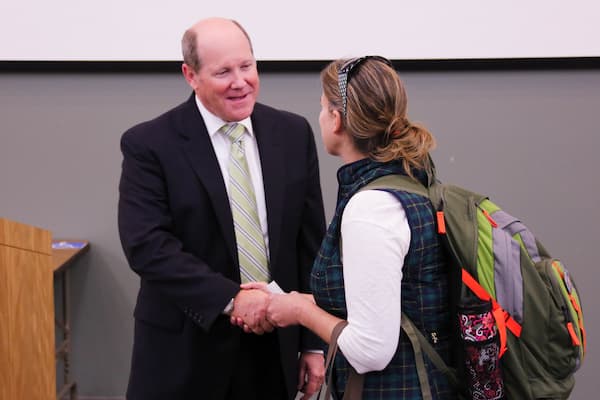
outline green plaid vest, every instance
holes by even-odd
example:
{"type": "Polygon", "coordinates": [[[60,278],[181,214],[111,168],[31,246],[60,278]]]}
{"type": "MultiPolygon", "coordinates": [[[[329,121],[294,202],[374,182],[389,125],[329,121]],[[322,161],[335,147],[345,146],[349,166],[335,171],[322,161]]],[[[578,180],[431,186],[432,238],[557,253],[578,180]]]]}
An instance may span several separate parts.
{"type": "MultiPolygon", "coordinates": [[[[448,333],[450,321],[447,298],[447,271],[443,251],[435,229],[434,214],[429,200],[420,196],[400,191],[391,191],[404,206],[411,232],[411,241],[408,253],[404,260],[401,298],[402,310],[429,339],[441,355],[448,355],[448,333]]],[[[316,302],[323,309],[343,319],[347,318],[343,278],[343,266],[341,262],[339,245],[341,216],[348,201],[360,188],[378,177],[390,174],[405,174],[399,162],[380,163],[364,159],[344,166],[338,172],[339,191],[336,210],[314,265],[311,277],[311,285],[316,302]]],[[[365,375],[363,399],[422,399],[412,348],[406,334],[401,330],[397,351],[385,370],[369,372],[365,375]]],[[[454,399],[453,394],[444,376],[426,359],[433,399],[454,399]]],[[[335,398],[342,398],[346,383],[349,364],[339,351],[334,363],[332,390],[335,398]]],[[[422,173],[414,171],[416,178],[425,179],[422,173]]]]}

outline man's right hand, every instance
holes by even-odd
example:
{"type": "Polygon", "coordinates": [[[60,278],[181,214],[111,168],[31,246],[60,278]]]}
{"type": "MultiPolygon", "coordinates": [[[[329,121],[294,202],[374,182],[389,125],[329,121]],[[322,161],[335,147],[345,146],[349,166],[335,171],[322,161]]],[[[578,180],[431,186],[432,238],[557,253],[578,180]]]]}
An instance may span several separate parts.
{"type": "Polygon", "coordinates": [[[266,318],[269,301],[269,294],[263,290],[253,289],[244,289],[239,292],[234,299],[234,307],[231,314],[231,321],[238,325],[243,321],[243,327],[246,332],[251,332],[257,334],[262,334],[266,332],[271,332],[274,328],[272,324],[268,322],[266,318]]]}

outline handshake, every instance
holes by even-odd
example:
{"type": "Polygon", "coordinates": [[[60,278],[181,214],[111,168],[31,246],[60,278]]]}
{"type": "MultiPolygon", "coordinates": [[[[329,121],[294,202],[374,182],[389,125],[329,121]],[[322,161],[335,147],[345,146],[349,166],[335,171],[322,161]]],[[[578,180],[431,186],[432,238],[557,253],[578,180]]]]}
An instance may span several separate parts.
{"type": "Polygon", "coordinates": [[[231,323],[242,328],[248,333],[262,334],[266,332],[271,332],[276,327],[283,327],[299,324],[300,317],[306,302],[314,302],[313,295],[303,294],[294,291],[286,293],[273,281],[269,284],[262,282],[249,282],[241,285],[242,290],[235,296],[233,309],[230,314],[231,323]]]}

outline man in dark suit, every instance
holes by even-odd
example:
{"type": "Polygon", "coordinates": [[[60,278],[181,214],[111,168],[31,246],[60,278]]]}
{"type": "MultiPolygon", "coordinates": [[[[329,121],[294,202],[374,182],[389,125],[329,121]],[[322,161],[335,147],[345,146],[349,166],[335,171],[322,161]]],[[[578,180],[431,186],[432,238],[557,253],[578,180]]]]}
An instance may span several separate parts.
{"type": "Polygon", "coordinates": [[[233,218],[230,204],[227,166],[231,142],[220,129],[225,123],[238,122],[244,126],[244,147],[256,199],[260,224],[267,250],[269,275],[283,290],[309,292],[309,273],[325,229],[317,156],[312,129],[304,118],[257,103],[259,80],[249,36],[237,22],[219,18],[210,18],[199,22],[186,31],[182,43],[184,58],[182,73],[194,92],[187,101],[152,120],[134,126],[123,135],[121,142],[123,157],[119,204],[119,232],[124,251],[132,269],[139,275],[141,283],[136,306],[133,356],[127,396],[129,400],[170,399],[293,399],[300,388],[308,399],[321,385],[324,373],[323,353],[308,351],[320,347],[317,338],[294,327],[274,330],[264,316],[269,296],[260,290],[240,290],[240,271],[233,218]],[[230,317],[242,318],[249,329],[258,334],[249,334],[230,323],[230,317]]]}

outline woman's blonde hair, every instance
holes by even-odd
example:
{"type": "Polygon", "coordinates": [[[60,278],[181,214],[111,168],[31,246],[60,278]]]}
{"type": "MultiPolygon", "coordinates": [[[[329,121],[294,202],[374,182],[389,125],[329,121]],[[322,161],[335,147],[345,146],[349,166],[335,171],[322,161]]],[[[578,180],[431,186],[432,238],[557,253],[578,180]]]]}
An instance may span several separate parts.
{"type": "Polygon", "coordinates": [[[423,126],[409,121],[407,115],[407,95],[403,84],[394,68],[386,60],[379,57],[366,57],[349,70],[346,82],[346,103],[344,107],[339,79],[339,71],[344,65],[348,65],[349,60],[340,60],[334,61],[324,68],[320,75],[324,94],[333,109],[340,113],[346,132],[352,137],[356,148],[373,160],[384,162],[400,159],[407,173],[412,176],[411,169],[431,170],[429,153],[435,146],[435,140],[431,133],[423,126]]]}

